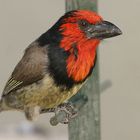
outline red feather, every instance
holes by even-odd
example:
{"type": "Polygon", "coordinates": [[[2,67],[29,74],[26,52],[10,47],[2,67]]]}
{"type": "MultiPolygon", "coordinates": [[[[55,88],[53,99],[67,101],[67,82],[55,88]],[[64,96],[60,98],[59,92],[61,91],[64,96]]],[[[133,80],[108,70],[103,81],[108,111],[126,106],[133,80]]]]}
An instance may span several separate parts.
{"type": "Polygon", "coordinates": [[[60,29],[62,32],[63,38],[61,41],[60,45],[65,51],[69,51],[71,53],[67,60],[67,72],[69,77],[70,77],[77,82],[83,81],[87,76],[94,65],[95,62],[96,48],[98,45],[100,41],[97,39],[88,39],[85,33],[81,30],[80,29],[78,23],[77,25],[77,21],[82,19],[86,20],[91,23],[94,24],[101,21],[102,19],[100,16],[93,12],[89,11],[87,11],[79,10],[74,13],[74,16],[73,16],[66,18],[64,23],[60,28],[60,29]],[[75,56],[73,52],[73,47],[71,47],[75,44],[76,44],[77,52],[77,59],[75,59],[75,56]]]}

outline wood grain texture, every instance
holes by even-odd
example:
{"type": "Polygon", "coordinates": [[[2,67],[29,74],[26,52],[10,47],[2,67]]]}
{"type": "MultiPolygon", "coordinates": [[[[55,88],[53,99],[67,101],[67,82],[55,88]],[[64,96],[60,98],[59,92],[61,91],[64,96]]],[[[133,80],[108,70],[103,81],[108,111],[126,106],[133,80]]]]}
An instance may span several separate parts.
{"type": "MultiPolygon", "coordinates": [[[[86,105],[80,110],[80,113],[78,117],[70,123],[68,127],[69,131],[69,140],[100,140],[100,100],[99,81],[99,75],[98,71],[99,71],[98,59],[97,58],[97,62],[92,74],[87,83],[84,85],[80,91],[81,92],[76,95],[77,96],[87,95],[88,97],[88,101],[86,105]]],[[[86,9],[90,10],[97,11],[97,0],[66,0],[66,11],[68,11],[78,9],[86,9]]],[[[74,101],[76,100],[74,99],[78,97],[72,97],[74,98],[70,100],[73,101],[74,101]]],[[[76,105],[76,102],[72,102],[75,103],[76,105]]]]}
{"type": "Polygon", "coordinates": [[[90,10],[97,11],[97,0],[66,0],[66,11],[68,11],[80,9],[85,9],[90,10]]]}

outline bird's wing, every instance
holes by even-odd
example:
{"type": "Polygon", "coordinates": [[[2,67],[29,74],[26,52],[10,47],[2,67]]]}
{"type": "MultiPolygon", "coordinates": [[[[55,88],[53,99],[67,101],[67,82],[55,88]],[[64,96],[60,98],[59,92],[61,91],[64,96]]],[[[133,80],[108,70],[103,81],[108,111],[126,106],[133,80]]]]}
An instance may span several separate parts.
{"type": "Polygon", "coordinates": [[[6,85],[3,92],[3,96],[4,96],[14,91],[23,87],[31,84],[40,80],[44,77],[47,64],[47,56],[46,51],[47,51],[45,47],[39,47],[37,43],[33,43],[33,44],[29,46],[26,50],[24,55],[20,62],[18,63],[13,72],[11,76],[6,84],[6,85]]]}

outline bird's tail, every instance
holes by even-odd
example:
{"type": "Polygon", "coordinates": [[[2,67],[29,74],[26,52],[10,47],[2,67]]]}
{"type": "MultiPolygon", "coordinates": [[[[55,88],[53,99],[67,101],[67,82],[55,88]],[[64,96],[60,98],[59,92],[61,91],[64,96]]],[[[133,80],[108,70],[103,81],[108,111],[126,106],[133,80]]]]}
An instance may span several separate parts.
{"type": "Polygon", "coordinates": [[[6,111],[10,110],[8,106],[6,104],[4,99],[0,99],[0,112],[5,111],[6,111]]]}

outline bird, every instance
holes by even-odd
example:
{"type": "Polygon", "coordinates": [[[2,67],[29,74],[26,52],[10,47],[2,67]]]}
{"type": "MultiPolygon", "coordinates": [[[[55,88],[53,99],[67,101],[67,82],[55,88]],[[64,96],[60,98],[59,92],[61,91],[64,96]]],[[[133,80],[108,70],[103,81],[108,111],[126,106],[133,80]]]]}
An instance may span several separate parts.
{"type": "Polygon", "coordinates": [[[122,34],[121,30],[117,26],[110,22],[103,19],[100,15],[93,11],[87,10],[74,10],[66,13],[49,29],[32,42],[25,50],[24,54],[22,58],[16,66],[6,84],[3,91],[0,102],[0,112],[4,111],[13,110],[24,112],[27,119],[32,121],[37,119],[43,109],[53,110],[60,106],[64,107],[68,100],[77,93],[90,76],[95,66],[96,59],[97,55],[96,50],[102,40],[108,38],[114,37],[122,34]]]}

